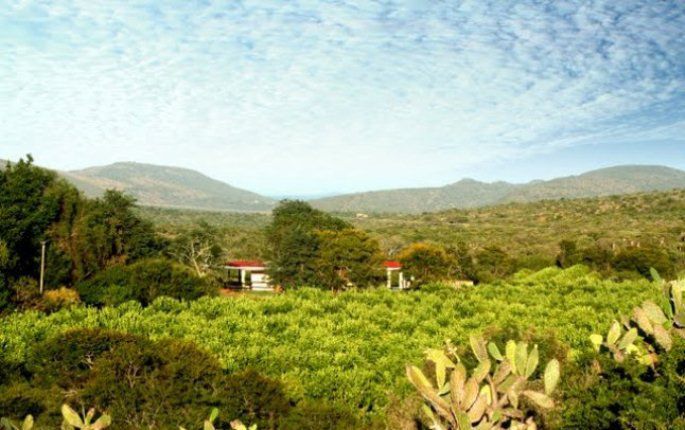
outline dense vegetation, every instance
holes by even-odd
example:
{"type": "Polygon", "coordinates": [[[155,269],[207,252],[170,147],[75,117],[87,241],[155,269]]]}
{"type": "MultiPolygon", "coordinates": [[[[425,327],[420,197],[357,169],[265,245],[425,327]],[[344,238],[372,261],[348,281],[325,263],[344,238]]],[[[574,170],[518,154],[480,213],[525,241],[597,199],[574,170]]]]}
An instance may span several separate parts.
{"type": "MultiPolygon", "coordinates": [[[[486,281],[502,278],[522,269],[536,270],[555,265],[567,267],[581,261],[608,276],[621,277],[648,276],[644,269],[653,266],[669,278],[685,270],[685,190],[586,199],[516,203],[471,210],[457,210],[419,215],[371,215],[361,218],[339,213],[339,218],[364,231],[379,242],[382,253],[395,259],[403,249],[415,243],[426,242],[440,245],[455,258],[450,276],[486,281]],[[571,259],[567,259],[570,244],[575,250],[571,259]]],[[[144,218],[153,220],[162,234],[170,238],[203,220],[215,229],[215,236],[229,258],[265,258],[269,253],[264,229],[271,221],[271,217],[263,214],[238,214],[143,208],[139,211],[144,218]]]]}
{"type": "Polygon", "coordinates": [[[184,299],[192,299],[217,291],[205,277],[208,267],[216,261],[188,250],[202,250],[206,240],[210,241],[209,256],[216,259],[222,252],[214,242],[214,232],[203,224],[187,231],[180,230],[172,239],[158,233],[151,222],[136,214],[134,199],[115,191],[107,191],[102,198],[88,199],[52,172],[34,166],[30,157],[0,171],[0,295],[0,312],[16,307],[49,310],[79,302],[79,291],[85,303],[95,305],[117,304],[132,299],[145,304],[162,295],[184,299]],[[38,289],[42,244],[46,247],[44,294],[38,289]]]}
{"type": "Polygon", "coordinates": [[[284,201],[269,215],[228,214],[137,208],[132,198],[111,190],[98,199],[88,199],[52,173],[34,166],[30,157],[0,172],[0,411],[18,420],[31,413],[39,428],[55,428],[64,417],[64,404],[96,408],[119,429],[195,427],[215,407],[222,411],[215,424],[224,429],[233,418],[273,429],[421,428],[444,417],[448,428],[471,428],[465,421],[531,425],[533,417],[546,428],[663,428],[685,426],[685,314],[680,295],[663,300],[661,288],[685,270],[685,191],[568,201],[552,201],[414,216],[332,216],[299,201],[284,201]],[[273,281],[286,291],[281,295],[214,297],[222,283],[220,267],[226,258],[265,258],[273,281]],[[486,406],[486,396],[471,404],[474,381],[453,391],[458,398],[449,414],[435,395],[450,396],[444,375],[458,364],[457,376],[472,367],[475,384],[501,376],[489,389],[501,383],[507,404],[486,406]],[[413,290],[397,293],[377,286],[384,285],[383,259],[399,260],[413,290]],[[421,400],[403,373],[406,364],[418,364],[425,350],[430,362],[422,369],[411,367],[410,380],[429,403],[433,415],[418,415],[421,400]],[[509,348],[507,358],[488,347],[489,359],[473,334],[509,348]],[[47,244],[45,291],[39,291],[40,245],[47,244]],[[553,397],[548,372],[556,375],[560,366],[562,376],[553,397]],[[435,378],[437,388],[423,381],[435,378]]]}
{"type": "MultiPolygon", "coordinates": [[[[42,342],[78,327],[112,329],[156,340],[170,338],[191,340],[216,357],[229,375],[250,368],[282,382],[286,397],[294,404],[312,405],[322,400],[346,417],[351,409],[356,417],[363,417],[368,425],[387,419],[412,420],[412,391],[403,374],[404,364],[418,362],[427,347],[439,347],[447,338],[457,345],[466,344],[470,332],[482,332],[492,340],[517,337],[540,345],[541,358],[557,357],[564,364],[578,351],[590,350],[588,336],[594,332],[605,332],[612,318],[658,293],[659,288],[645,280],[620,283],[605,281],[579,266],[568,270],[550,269],[535,274],[523,274],[507,282],[455,289],[436,286],[415,292],[395,293],[382,289],[346,292],[338,295],[307,289],[272,297],[204,298],[194,302],[182,303],[166,298],[156,299],[147,309],[131,303],[101,309],[73,308],[46,315],[32,311],[6,317],[0,345],[10,368],[21,368],[30,362],[42,342]]],[[[1,390],[5,404],[14,404],[6,396],[18,391],[6,387],[1,390]]]]}

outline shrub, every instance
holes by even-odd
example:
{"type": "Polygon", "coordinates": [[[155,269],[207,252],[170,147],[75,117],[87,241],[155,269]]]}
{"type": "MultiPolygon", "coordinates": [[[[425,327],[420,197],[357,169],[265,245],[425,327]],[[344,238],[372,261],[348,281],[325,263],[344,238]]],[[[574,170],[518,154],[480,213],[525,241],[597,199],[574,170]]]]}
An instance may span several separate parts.
{"type": "Polygon", "coordinates": [[[42,306],[47,311],[55,311],[65,307],[68,307],[79,303],[80,299],[77,291],[63,287],[56,290],[49,290],[45,292],[42,298],[42,306]]]}
{"type": "Polygon", "coordinates": [[[143,260],[128,266],[115,266],[100,273],[89,280],[78,284],[77,288],[83,301],[88,304],[101,306],[118,304],[131,300],[135,300],[146,306],[156,298],[162,296],[167,296],[179,299],[190,300],[196,299],[211,292],[210,286],[186,267],[165,259],[156,258],[143,260]]]}
{"type": "Polygon", "coordinates": [[[14,301],[16,305],[22,308],[28,308],[37,306],[39,303],[41,298],[38,283],[36,280],[30,277],[21,277],[13,282],[11,287],[14,293],[14,301]]]}
{"type": "Polygon", "coordinates": [[[578,428],[597,429],[613,428],[618,429],[638,428],[643,429],[682,428],[685,423],[685,340],[679,339],[674,343],[673,349],[662,356],[663,360],[657,370],[643,364],[631,357],[619,363],[609,354],[588,354],[580,357],[575,367],[568,369],[568,382],[563,387],[564,397],[560,423],[561,428],[574,429],[578,428]]]}
{"type": "Polygon", "coordinates": [[[175,428],[179,425],[189,426],[201,422],[212,407],[221,407],[222,400],[232,394],[222,389],[222,372],[217,361],[190,343],[168,340],[156,342],[138,338],[135,342],[121,343],[94,361],[80,395],[81,402],[109,412],[118,428],[129,429],[150,428],[175,428]]]}
{"type": "Polygon", "coordinates": [[[496,279],[500,279],[513,273],[515,269],[515,263],[507,253],[502,249],[496,246],[487,246],[477,253],[475,259],[475,272],[473,281],[478,282],[491,282],[496,279]]]}
{"type": "Polygon", "coordinates": [[[256,423],[259,429],[268,429],[275,428],[279,420],[288,414],[291,408],[290,402],[284,393],[281,383],[264,376],[252,368],[226,376],[221,386],[221,391],[226,393],[221,410],[223,416],[231,420],[237,418],[244,422],[256,423]]]}
{"type": "Polygon", "coordinates": [[[344,405],[340,405],[325,401],[303,401],[297,405],[287,417],[281,422],[280,429],[285,430],[339,430],[356,429],[361,427],[357,412],[344,405]]]}
{"type": "MultiPolygon", "coordinates": [[[[37,417],[38,423],[52,428],[60,423],[59,407],[64,401],[77,405],[92,407],[110,414],[118,429],[161,428],[176,428],[180,425],[189,427],[201,422],[209,410],[217,406],[226,420],[239,418],[246,422],[256,423],[263,429],[274,428],[289,411],[291,407],[280,382],[266,377],[253,370],[226,375],[217,360],[190,342],[168,340],[154,341],[138,336],[100,329],[74,329],[41,342],[33,348],[23,376],[15,371],[12,379],[3,377],[4,386],[0,386],[0,409],[15,418],[20,418],[29,413],[37,417]]],[[[229,427],[227,420],[221,427],[229,427]]]]}
{"type": "Polygon", "coordinates": [[[90,370],[94,362],[107,352],[124,343],[137,343],[138,337],[109,330],[84,328],[86,329],[73,329],[39,343],[33,350],[27,365],[28,369],[42,385],[49,385],[54,384],[65,390],[72,390],[82,385],[88,379],[90,370]]]}

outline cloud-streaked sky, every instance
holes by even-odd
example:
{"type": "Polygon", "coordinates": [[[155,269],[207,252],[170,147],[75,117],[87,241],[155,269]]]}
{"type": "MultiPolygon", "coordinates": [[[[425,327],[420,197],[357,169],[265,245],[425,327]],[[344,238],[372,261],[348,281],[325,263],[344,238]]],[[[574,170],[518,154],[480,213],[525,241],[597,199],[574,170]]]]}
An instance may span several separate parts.
{"type": "Polygon", "coordinates": [[[68,1],[0,0],[0,158],[16,158],[30,151],[41,165],[68,170],[126,160],[190,167],[235,185],[267,194],[298,194],[444,184],[469,176],[487,180],[524,180],[579,172],[588,167],[645,162],[685,168],[685,2],[652,0],[559,1],[271,0],[158,2],[73,0],[68,1]]]}

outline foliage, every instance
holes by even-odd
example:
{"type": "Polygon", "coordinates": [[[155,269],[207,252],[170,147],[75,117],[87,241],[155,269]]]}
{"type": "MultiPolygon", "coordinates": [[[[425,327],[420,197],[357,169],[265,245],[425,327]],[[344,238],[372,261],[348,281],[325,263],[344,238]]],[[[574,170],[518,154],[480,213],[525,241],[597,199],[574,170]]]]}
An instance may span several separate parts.
{"type": "MultiPolygon", "coordinates": [[[[658,305],[653,301],[646,301],[633,309],[630,319],[623,317],[623,325],[615,320],[605,337],[594,333],[590,338],[597,354],[583,357],[579,362],[591,371],[578,380],[583,382],[567,388],[568,404],[563,413],[563,426],[571,428],[582,423],[591,423],[599,428],[665,428],[666,423],[675,427],[685,425],[685,340],[683,294],[685,284],[682,280],[663,285],[665,296],[658,305]]],[[[661,278],[653,268],[650,275],[662,284],[661,278]]]]}
{"type": "Polygon", "coordinates": [[[41,385],[58,385],[63,391],[72,391],[83,385],[88,378],[93,363],[106,353],[125,343],[137,343],[136,336],[110,330],[92,329],[71,329],[62,333],[39,342],[26,363],[27,369],[41,385]]]}
{"type": "Polygon", "coordinates": [[[259,427],[269,429],[277,427],[278,421],[283,417],[287,416],[291,408],[290,402],[285,394],[281,383],[262,375],[254,369],[249,368],[227,376],[222,382],[221,391],[231,394],[224,399],[222,410],[227,411],[233,419],[237,418],[245,422],[257,423],[259,427]]]}
{"type": "Polygon", "coordinates": [[[553,427],[567,429],[668,429],[685,428],[685,359],[685,341],[680,339],[675,342],[672,350],[661,356],[658,371],[641,363],[634,357],[629,356],[622,362],[617,362],[611,354],[583,353],[565,371],[561,391],[563,395],[561,412],[553,427]]]}
{"type": "Polygon", "coordinates": [[[218,230],[202,220],[202,222],[188,230],[182,231],[172,241],[167,252],[181,263],[191,267],[199,277],[204,277],[209,274],[212,270],[220,261],[223,251],[217,241],[218,230]]]}
{"type": "Polygon", "coordinates": [[[373,275],[372,265],[377,259],[376,244],[362,233],[353,231],[348,223],[312,208],[306,202],[285,200],[273,210],[272,223],[266,228],[266,236],[269,243],[270,277],[275,283],[290,287],[300,285],[323,286],[327,288],[337,288],[350,282],[354,283],[352,279],[344,277],[354,277],[358,283],[367,283],[373,275]],[[349,270],[354,266],[358,270],[353,275],[349,270]]]}
{"type": "Polygon", "coordinates": [[[339,290],[349,287],[364,287],[377,286],[382,278],[382,265],[383,257],[376,241],[363,232],[351,228],[338,231],[325,230],[317,232],[315,236],[319,245],[315,263],[316,271],[316,285],[335,290],[339,290]]]}
{"type": "Polygon", "coordinates": [[[481,337],[471,336],[470,341],[471,349],[478,362],[477,366],[471,370],[471,376],[458,355],[452,351],[447,354],[441,350],[430,349],[426,353],[427,358],[434,364],[435,386],[416,366],[407,366],[407,377],[426,401],[423,410],[434,429],[499,429],[504,428],[527,429],[537,429],[534,417],[526,414],[520,402],[524,397],[539,408],[550,409],[555,405],[550,396],[556,387],[560,376],[559,363],[556,359],[549,360],[545,368],[542,380],[538,381],[531,380],[537,369],[539,362],[539,352],[536,344],[529,352],[527,343],[523,342],[507,341],[504,355],[494,342],[486,343],[481,337]],[[544,391],[535,390],[536,385],[544,385],[544,391]]]}
{"type": "Polygon", "coordinates": [[[24,276],[37,276],[38,273],[41,241],[47,239],[46,232],[49,226],[59,218],[61,200],[68,185],[57,179],[56,174],[34,166],[32,157],[28,155],[26,160],[21,159],[15,164],[8,165],[5,169],[0,170],[0,242],[2,242],[2,271],[4,280],[0,282],[4,291],[0,293],[0,305],[7,306],[8,295],[6,291],[8,281],[24,276]]]}
{"type": "MultiPolygon", "coordinates": [[[[230,374],[224,373],[216,359],[189,342],[166,339],[154,341],[138,336],[100,329],[75,329],[38,343],[24,370],[5,386],[0,386],[0,405],[6,405],[5,411],[15,416],[23,416],[27,411],[22,407],[30,402],[39,404],[31,412],[42,425],[55,425],[59,418],[54,412],[63,401],[94,406],[110,415],[116,423],[116,428],[132,429],[145,428],[171,428],[177,425],[190,425],[200,422],[209,408],[219,407],[230,417],[250,420],[266,428],[273,428],[291,407],[280,383],[251,370],[230,374]],[[29,398],[19,397],[28,387],[31,392],[29,398]],[[12,397],[22,402],[10,403],[12,397]]],[[[70,420],[71,425],[79,429],[74,420],[70,420]]],[[[86,425],[88,414],[81,419],[86,425]]]]}
{"type": "Polygon", "coordinates": [[[99,273],[92,278],[77,285],[77,289],[84,303],[100,306],[118,304],[131,300],[137,301],[144,305],[149,305],[156,297],[165,296],[186,300],[193,300],[212,292],[211,288],[204,279],[200,278],[190,269],[172,261],[160,258],[142,260],[127,266],[115,266],[99,273]]]}
{"type": "Polygon", "coordinates": [[[80,303],[80,298],[78,292],[72,289],[62,287],[55,290],[49,290],[44,293],[42,300],[42,306],[44,310],[52,312],[60,309],[80,303]]]}
{"type": "Polygon", "coordinates": [[[120,264],[157,254],[161,250],[161,245],[155,236],[154,230],[151,224],[137,216],[133,210],[135,200],[117,191],[108,190],[102,198],[83,201],[72,217],[54,226],[52,230],[55,252],[62,252],[71,265],[71,276],[75,281],[88,278],[102,270],[120,264]]]}
{"type": "Polygon", "coordinates": [[[362,423],[358,416],[359,412],[346,405],[335,404],[324,400],[313,401],[309,400],[305,400],[297,405],[281,422],[279,428],[287,430],[342,430],[363,428],[362,423]]]}
{"type": "Polygon", "coordinates": [[[412,278],[417,285],[421,285],[433,282],[445,280],[450,272],[451,262],[448,254],[442,246],[428,243],[415,243],[401,250],[397,257],[402,265],[403,271],[412,278]]]}
{"type": "Polygon", "coordinates": [[[26,308],[35,307],[39,305],[41,301],[40,289],[37,280],[31,277],[23,276],[12,282],[9,289],[13,295],[12,297],[14,305],[20,308],[26,308]]]}
{"type": "MultiPolygon", "coordinates": [[[[225,298],[202,298],[193,302],[179,302],[163,297],[144,308],[134,302],[100,309],[72,307],[47,315],[31,312],[6,316],[0,334],[0,347],[9,366],[21,366],[42,349],[40,340],[52,338],[75,327],[102,327],[157,339],[170,337],[191,340],[217,357],[223,368],[231,374],[252,367],[259,373],[282,380],[286,396],[299,402],[325,400],[370,419],[385,414],[389,393],[402,397],[413,393],[402,372],[405,364],[420,361],[422,351],[449,338],[455,345],[468,344],[468,333],[501,327],[510,329],[512,334],[526,333],[534,327],[543,327],[555,334],[561,344],[579,350],[591,349],[587,338],[614,318],[646,300],[660,296],[661,287],[645,280],[618,282],[603,279],[582,266],[564,270],[552,268],[539,272],[518,275],[509,280],[457,289],[436,287],[398,293],[382,289],[352,290],[333,295],[323,291],[304,288],[264,298],[247,295],[225,298]]],[[[552,359],[547,349],[540,344],[541,357],[552,359]]]]}
{"type": "Polygon", "coordinates": [[[22,160],[0,171],[0,288],[0,310],[8,307],[13,299],[8,287],[21,277],[38,278],[39,273],[42,241],[47,246],[45,283],[49,287],[68,285],[86,278],[107,267],[159,253],[162,244],[157,238],[151,223],[142,219],[133,211],[134,200],[116,191],[109,191],[101,198],[92,200],[86,199],[72,186],[57,177],[53,172],[34,166],[32,157],[28,156],[26,161],[22,160]]]}
{"type": "MultiPolygon", "coordinates": [[[[369,214],[368,218],[357,218],[352,214],[337,214],[349,224],[365,231],[379,242],[382,252],[394,256],[401,249],[413,243],[428,242],[444,246],[451,256],[452,268],[449,277],[486,282],[501,278],[523,269],[539,270],[554,264],[557,257],[563,254],[561,241],[566,240],[573,243],[580,253],[574,261],[559,261],[560,267],[568,268],[578,263],[588,265],[608,276],[623,279],[646,275],[643,268],[656,267],[667,279],[685,270],[685,231],[683,227],[685,208],[685,189],[628,195],[568,200],[550,200],[531,203],[513,203],[468,210],[455,210],[417,215],[387,214],[369,214]],[[638,265],[626,263],[635,259],[623,260],[632,254],[632,250],[642,250],[650,257],[638,265]],[[662,267],[666,255],[670,266],[662,267]]],[[[138,211],[156,223],[160,232],[173,238],[179,230],[190,228],[204,219],[218,230],[219,245],[233,258],[257,258],[270,259],[270,239],[264,228],[274,219],[266,214],[240,214],[145,208],[138,211]]]]}

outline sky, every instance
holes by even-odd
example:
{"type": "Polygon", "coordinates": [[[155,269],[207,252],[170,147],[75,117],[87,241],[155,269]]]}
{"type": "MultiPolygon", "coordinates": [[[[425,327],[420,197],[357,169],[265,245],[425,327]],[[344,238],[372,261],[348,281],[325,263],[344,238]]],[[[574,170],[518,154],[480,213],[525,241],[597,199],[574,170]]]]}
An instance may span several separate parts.
{"type": "Polygon", "coordinates": [[[608,1],[393,0],[95,1],[91,0],[59,1],[0,0],[0,158],[14,159],[31,152],[39,165],[68,170],[124,160],[192,168],[231,184],[268,195],[303,195],[450,184],[464,177],[521,182],[554,177],[617,164],[661,164],[685,169],[685,2],[680,0],[608,1]]]}

